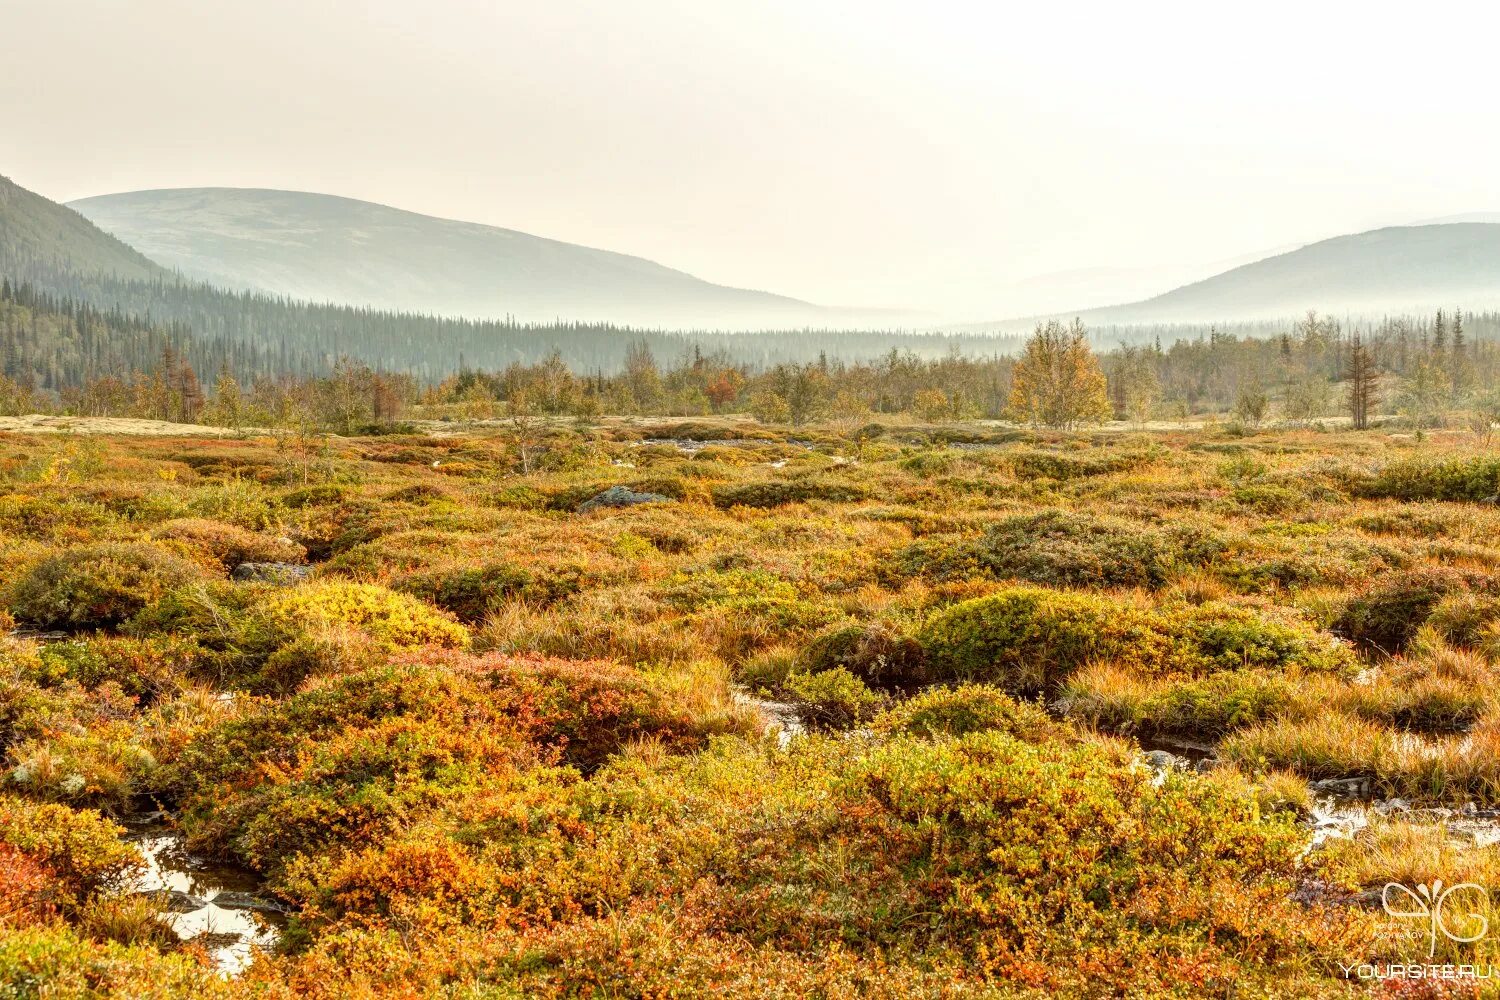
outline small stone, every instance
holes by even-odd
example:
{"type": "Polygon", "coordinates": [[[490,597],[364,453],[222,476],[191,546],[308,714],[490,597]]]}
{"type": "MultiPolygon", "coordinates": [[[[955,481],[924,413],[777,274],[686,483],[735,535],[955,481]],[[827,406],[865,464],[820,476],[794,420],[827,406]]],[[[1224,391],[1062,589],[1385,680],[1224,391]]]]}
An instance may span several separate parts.
{"type": "Polygon", "coordinates": [[[614,486],[598,494],[578,506],[577,513],[584,513],[603,508],[622,508],[651,503],[671,503],[672,499],[661,494],[637,492],[623,486],[614,486]]]}
{"type": "Polygon", "coordinates": [[[1156,771],[1163,771],[1183,767],[1187,763],[1183,758],[1164,750],[1154,750],[1144,754],[1144,760],[1149,767],[1156,771]]]}
{"type": "Polygon", "coordinates": [[[214,906],[225,909],[258,911],[263,912],[283,912],[284,908],[278,903],[249,893],[226,890],[218,893],[209,900],[214,906]]]}
{"type": "Polygon", "coordinates": [[[239,563],[232,571],[232,579],[238,582],[267,583],[286,586],[301,582],[309,577],[312,571],[310,567],[289,563],[259,562],[239,563]]]}

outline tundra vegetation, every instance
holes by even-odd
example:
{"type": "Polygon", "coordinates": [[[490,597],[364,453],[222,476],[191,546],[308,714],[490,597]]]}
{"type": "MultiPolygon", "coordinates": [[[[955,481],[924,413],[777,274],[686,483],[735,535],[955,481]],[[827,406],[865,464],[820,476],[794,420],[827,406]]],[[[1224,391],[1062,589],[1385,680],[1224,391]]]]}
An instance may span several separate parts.
{"type": "MultiPolygon", "coordinates": [[[[1367,992],[1340,965],[1426,959],[1426,926],[1387,917],[1371,898],[1387,881],[1500,884],[1500,849],[1462,830],[1500,802],[1500,459],[1470,432],[1234,430],[1072,432],[904,422],[780,426],[710,417],[693,423],[612,419],[451,433],[329,438],[307,447],[279,438],[0,437],[0,815],[0,993],[17,996],[498,997],[1335,997],[1367,992]],[[292,915],[278,946],[231,980],[162,926],[164,901],[130,894],[136,849],[118,837],[122,817],[163,808],[193,851],[250,868],[292,915]],[[1352,779],[1385,805],[1349,835],[1315,841],[1307,818],[1327,780],[1352,779]],[[1144,755],[1176,740],[1203,747],[1203,766],[1152,769],[1144,755]],[[299,564],[310,571],[267,580],[235,572],[243,564],[299,564]]],[[[1439,960],[1500,962],[1497,938],[1464,945],[1439,936],[1439,960]]]]}

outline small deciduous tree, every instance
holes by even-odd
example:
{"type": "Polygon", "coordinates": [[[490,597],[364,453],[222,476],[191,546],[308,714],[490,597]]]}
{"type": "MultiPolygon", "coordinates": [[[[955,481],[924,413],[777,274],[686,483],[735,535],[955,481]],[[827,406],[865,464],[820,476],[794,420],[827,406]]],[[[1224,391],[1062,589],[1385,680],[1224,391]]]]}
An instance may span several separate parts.
{"type": "Polygon", "coordinates": [[[1107,420],[1111,414],[1106,379],[1088,343],[1086,329],[1076,318],[1068,328],[1055,321],[1038,326],[1014,366],[1007,413],[1012,419],[1032,425],[1068,429],[1084,423],[1107,420]]]}
{"type": "Polygon", "coordinates": [[[1234,415],[1240,420],[1252,427],[1258,427],[1263,421],[1269,408],[1269,400],[1266,392],[1258,379],[1252,377],[1241,385],[1235,400],[1234,415]]]}

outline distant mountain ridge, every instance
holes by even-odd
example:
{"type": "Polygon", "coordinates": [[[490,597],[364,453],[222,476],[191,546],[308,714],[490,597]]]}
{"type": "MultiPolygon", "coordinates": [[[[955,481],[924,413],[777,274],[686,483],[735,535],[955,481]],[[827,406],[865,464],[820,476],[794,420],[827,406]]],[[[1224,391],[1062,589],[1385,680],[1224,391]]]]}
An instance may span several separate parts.
{"type": "Polygon", "coordinates": [[[561,319],[675,327],[824,325],[835,312],[783,296],[713,284],[642,258],[579,246],[498,227],[432,217],[373,203],[329,195],[261,189],[192,188],[129,192],[80,199],[68,205],[161,265],[221,287],[259,291],[315,302],[331,302],[426,314],[547,321],[561,319]]]}
{"type": "MultiPolygon", "coordinates": [[[[1491,309],[1500,307],[1500,224],[1485,222],[1456,222],[1385,228],[1331,238],[1235,267],[1213,276],[1137,302],[1054,314],[1069,317],[1076,315],[1094,327],[1249,322],[1298,316],[1311,309],[1329,313],[1369,316],[1430,311],[1438,308],[1491,309]]],[[[1047,315],[968,325],[962,329],[1019,330],[1047,315]]]]}

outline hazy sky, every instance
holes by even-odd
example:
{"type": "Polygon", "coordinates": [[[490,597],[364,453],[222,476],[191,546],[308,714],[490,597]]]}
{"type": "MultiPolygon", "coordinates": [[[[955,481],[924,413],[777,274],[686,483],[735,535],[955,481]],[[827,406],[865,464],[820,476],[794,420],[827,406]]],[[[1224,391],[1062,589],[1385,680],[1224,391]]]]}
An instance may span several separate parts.
{"type": "Polygon", "coordinates": [[[854,0],[490,0],[255,0],[50,0],[6,3],[0,79],[0,172],[56,200],[137,188],[224,185],[330,192],[646,256],[712,280],[842,305],[910,306],[981,319],[1067,305],[1076,282],[1026,279],[1070,269],[1136,269],[1086,276],[1083,285],[1164,280],[1239,255],[1375,226],[1500,208],[1500,83],[1485,48],[1500,29],[1494,5],[1343,3],[1038,3],[854,0]]]}

